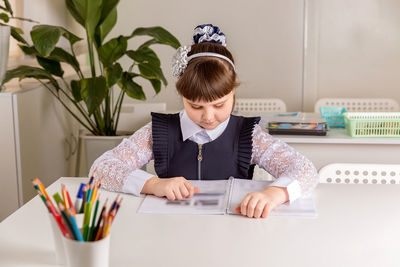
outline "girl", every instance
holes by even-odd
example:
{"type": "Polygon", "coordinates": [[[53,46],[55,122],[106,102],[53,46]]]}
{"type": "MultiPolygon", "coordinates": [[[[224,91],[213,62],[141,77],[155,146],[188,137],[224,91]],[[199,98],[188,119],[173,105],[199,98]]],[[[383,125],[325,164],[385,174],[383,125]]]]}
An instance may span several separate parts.
{"type": "Polygon", "coordinates": [[[235,91],[239,84],[232,55],[226,48],[225,36],[217,27],[206,23],[195,28],[193,37],[194,43],[191,47],[180,47],[174,57],[173,74],[179,78],[176,87],[183,100],[184,110],[177,114],[162,114],[152,113],[152,121],[133,134],[129,139],[125,139],[115,148],[105,153],[95,161],[88,175],[103,179],[102,185],[105,189],[138,195],[143,194],[152,194],[159,197],[166,197],[171,200],[189,198],[198,191],[189,181],[193,179],[227,179],[231,176],[246,179],[252,179],[252,164],[256,164],[278,178],[270,186],[261,191],[248,194],[235,211],[247,217],[264,218],[277,206],[288,201],[293,201],[312,190],[318,182],[317,171],[311,162],[286,144],[264,132],[258,123],[259,117],[248,118],[231,115],[235,100],[235,91]],[[141,170],[141,168],[153,158],[157,177],[141,170]]]}

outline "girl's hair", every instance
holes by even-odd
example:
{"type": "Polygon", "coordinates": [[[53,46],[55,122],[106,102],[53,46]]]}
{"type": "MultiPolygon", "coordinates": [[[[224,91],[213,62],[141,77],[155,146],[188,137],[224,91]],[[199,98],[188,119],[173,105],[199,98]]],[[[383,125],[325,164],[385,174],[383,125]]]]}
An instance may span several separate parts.
{"type": "MultiPolygon", "coordinates": [[[[177,89],[180,95],[192,101],[201,101],[212,102],[228,94],[239,85],[236,73],[230,63],[221,58],[206,56],[201,56],[190,60],[188,65],[176,84],[177,89]]],[[[188,56],[203,52],[211,52],[220,54],[227,57],[234,63],[232,55],[227,48],[219,44],[208,42],[204,42],[192,45],[188,56]]]]}

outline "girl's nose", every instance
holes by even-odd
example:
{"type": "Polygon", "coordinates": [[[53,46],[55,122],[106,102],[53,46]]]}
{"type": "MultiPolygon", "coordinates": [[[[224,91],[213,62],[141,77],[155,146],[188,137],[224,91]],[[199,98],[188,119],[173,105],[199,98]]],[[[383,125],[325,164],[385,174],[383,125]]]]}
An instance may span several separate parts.
{"type": "Polygon", "coordinates": [[[202,116],[203,115],[202,117],[203,121],[207,121],[208,122],[213,121],[214,114],[213,113],[211,110],[207,110],[207,109],[203,112],[202,116]]]}

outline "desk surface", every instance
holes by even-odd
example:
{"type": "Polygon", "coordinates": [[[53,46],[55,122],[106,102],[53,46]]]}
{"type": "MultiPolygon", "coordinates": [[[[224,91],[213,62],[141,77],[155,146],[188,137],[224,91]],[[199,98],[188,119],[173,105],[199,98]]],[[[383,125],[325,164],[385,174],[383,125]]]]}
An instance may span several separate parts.
{"type": "MultiPolygon", "coordinates": [[[[288,217],[271,217],[267,219],[249,219],[241,216],[229,215],[174,215],[140,214],[136,212],[143,198],[124,195],[124,201],[111,230],[111,266],[253,266],[325,266],[400,266],[399,248],[400,232],[400,185],[372,185],[320,184],[315,191],[318,218],[288,217]]],[[[0,224],[0,266],[56,266],[53,243],[47,215],[44,207],[39,198],[35,197],[0,224]]],[[[60,183],[66,184],[71,193],[75,193],[78,185],[83,180],[78,178],[61,178],[48,188],[48,192],[59,191],[60,183]]],[[[101,191],[102,197],[115,197],[115,193],[101,191]]]]}

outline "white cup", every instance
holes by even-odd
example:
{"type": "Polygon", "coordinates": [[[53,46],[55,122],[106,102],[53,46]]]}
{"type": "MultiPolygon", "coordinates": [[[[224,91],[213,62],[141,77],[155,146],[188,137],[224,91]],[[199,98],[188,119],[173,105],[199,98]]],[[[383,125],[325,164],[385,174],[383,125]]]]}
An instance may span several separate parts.
{"type": "Polygon", "coordinates": [[[108,234],[106,237],[100,240],[96,241],[81,242],[67,238],[62,235],[62,241],[63,243],[67,266],[70,267],[109,267],[110,236],[108,234]]]}
{"type": "MultiPolygon", "coordinates": [[[[63,241],[62,242],[63,235],[59,226],[54,217],[51,213],[48,213],[52,230],[54,243],[55,246],[56,262],[59,265],[63,265],[67,264],[65,251],[63,241]]],[[[75,218],[78,226],[81,226],[83,221],[83,214],[76,214],[75,218]]]]}
{"type": "Polygon", "coordinates": [[[61,237],[62,237],[62,233],[54,217],[50,212],[49,214],[49,218],[52,230],[54,243],[55,245],[56,263],[59,265],[64,265],[66,262],[64,248],[61,237]]]}

